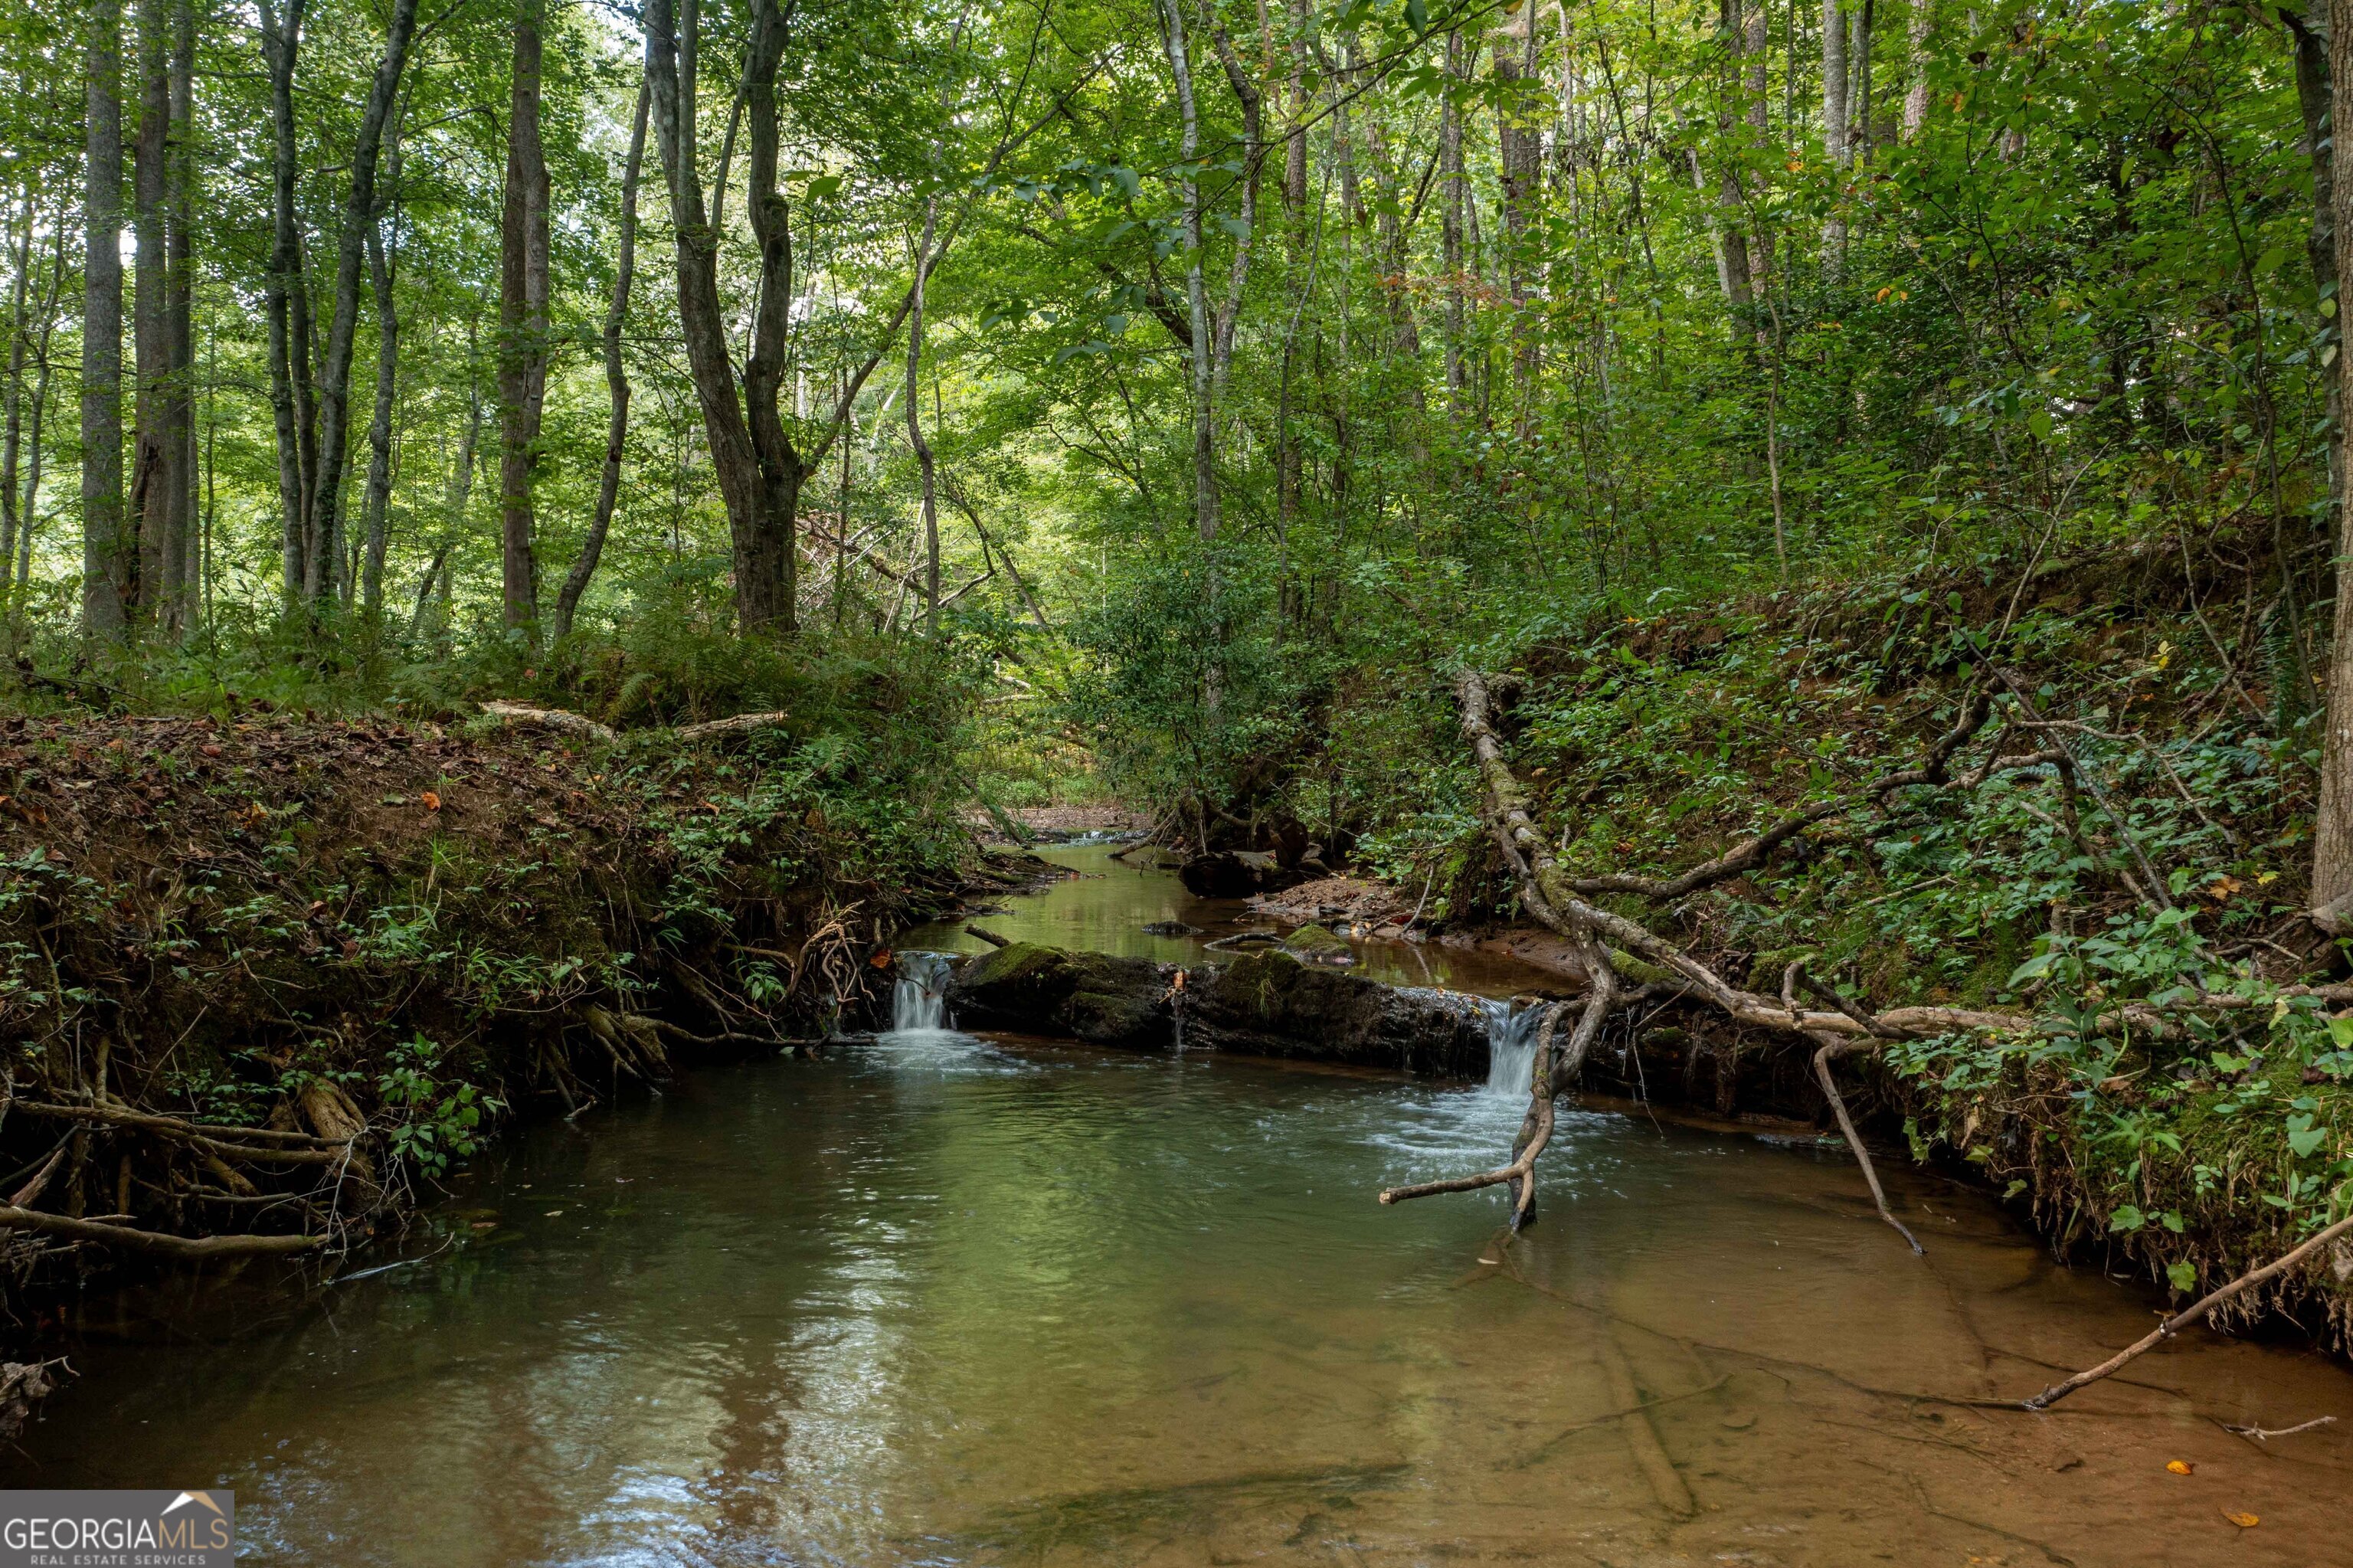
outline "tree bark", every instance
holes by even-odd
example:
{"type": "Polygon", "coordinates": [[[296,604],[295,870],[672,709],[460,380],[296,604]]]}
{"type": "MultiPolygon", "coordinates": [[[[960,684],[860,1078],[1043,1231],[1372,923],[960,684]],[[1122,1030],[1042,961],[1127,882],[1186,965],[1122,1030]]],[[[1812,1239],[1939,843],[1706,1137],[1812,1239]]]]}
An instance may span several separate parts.
{"type": "MultiPolygon", "coordinates": [[[[2333,639],[2327,676],[2327,726],[2322,751],[2319,808],[2316,821],[2311,904],[2320,909],[2353,894],[2353,539],[2346,534],[2353,508],[2339,508],[2333,639]]],[[[2330,80],[2353,77],[2353,0],[2328,0],[2329,34],[2327,58],[2330,80]]],[[[2353,230],[2353,181],[2331,181],[2332,236],[2353,230]]],[[[2345,301],[2353,300],[2353,246],[2332,244],[2340,323],[2345,301]]],[[[2339,351],[2335,360],[2342,408],[2345,377],[2353,375],[2353,356],[2339,351]]]]}
{"type": "Polygon", "coordinates": [[[167,376],[164,418],[166,436],[168,523],[158,621],[173,637],[183,635],[195,623],[201,564],[195,549],[196,471],[193,312],[195,163],[194,105],[195,22],[192,0],[169,0],[172,26],[165,175],[167,249],[164,308],[167,376]]]}
{"type": "Polygon", "coordinates": [[[540,131],[543,0],[518,0],[512,28],[512,70],[501,233],[500,384],[502,599],[504,623],[509,629],[535,629],[537,618],[533,489],[549,351],[549,183],[540,131]]]}
{"type": "MultiPolygon", "coordinates": [[[[367,252],[378,331],[375,401],[369,430],[371,455],[363,509],[364,548],[360,601],[368,619],[374,622],[382,613],[382,579],[388,541],[389,500],[393,483],[393,418],[397,381],[399,322],[395,290],[398,251],[397,195],[385,204],[390,209],[368,230],[367,252]]],[[[399,183],[398,128],[396,123],[387,148],[387,183],[396,190],[399,183]]]]}
{"type": "Polygon", "coordinates": [[[622,355],[622,342],[634,272],[638,197],[649,109],[649,91],[642,80],[635,106],[631,140],[625,168],[618,232],[616,279],[602,338],[609,410],[607,445],[596,508],[581,550],[560,589],[554,614],[554,633],[558,640],[570,635],[578,606],[598,566],[616,506],[628,431],[631,391],[622,355]]]}
{"type": "MultiPolygon", "coordinates": [[[[1823,103],[1822,143],[1825,159],[1834,173],[1848,168],[1851,152],[1848,123],[1849,73],[1846,54],[1846,13],[1839,0],[1823,0],[1821,53],[1823,103]]],[[[1833,279],[1841,271],[1846,237],[1846,223],[1834,206],[1831,217],[1825,220],[1823,234],[1824,271],[1833,279]]]]}
{"type": "Polygon", "coordinates": [[[1465,387],[1463,350],[1466,324],[1463,225],[1464,181],[1461,117],[1451,90],[1462,72],[1461,36],[1458,30],[1448,33],[1444,68],[1449,89],[1440,102],[1441,249],[1447,291],[1445,361],[1446,382],[1453,412],[1460,416],[1459,404],[1465,387]]]}
{"type": "Polygon", "coordinates": [[[14,271],[9,311],[9,355],[4,405],[0,405],[0,622],[7,618],[19,518],[16,496],[23,435],[23,398],[29,323],[29,291],[33,263],[32,241],[37,204],[35,192],[29,188],[24,192],[24,205],[14,247],[14,271]]]}
{"type": "Polygon", "coordinates": [[[1204,278],[1200,194],[1198,173],[1199,138],[1198,116],[1180,0],[1159,0],[1165,55],[1172,69],[1181,124],[1183,232],[1187,252],[1187,288],[1192,341],[1189,349],[1194,433],[1195,527],[1203,544],[1214,541],[1220,528],[1220,512],[1215,469],[1213,367],[1216,355],[1204,278]]]}
{"type": "Polygon", "coordinates": [[[292,88],[306,0],[287,0],[282,24],[272,0],[257,0],[262,49],[270,84],[272,143],[273,240],[265,292],[272,411],[276,436],[281,520],[282,594],[290,615],[301,605],[307,575],[311,474],[314,471],[315,420],[310,392],[311,332],[297,199],[297,144],[292,88]]]}
{"type": "Polygon", "coordinates": [[[140,104],[132,151],[133,228],[135,245],[133,290],[134,427],[128,498],[138,533],[138,566],[128,608],[134,620],[162,632],[174,510],[171,494],[172,442],[168,409],[171,374],[166,312],[166,173],[170,116],[169,38],[164,0],[137,0],[135,26],[139,62],[140,104]]]}
{"type": "Polygon", "coordinates": [[[914,259],[913,301],[909,320],[909,339],[904,387],[905,413],[911,445],[918,461],[921,513],[926,552],[925,593],[925,629],[927,640],[938,641],[941,577],[940,542],[936,505],[936,476],[934,454],[923,432],[920,417],[919,371],[923,346],[925,273],[936,227],[936,197],[926,202],[923,224],[914,259]]]}
{"type": "Polygon", "coordinates": [[[85,249],[80,416],[84,567],[82,613],[87,636],[118,641],[125,634],[135,593],[136,540],[129,526],[122,489],[121,228],[121,0],[90,0],[86,63],[85,249]]]}
{"type": "Polygon", "coordinates": [[[385,45],[375,74],[352,150],[350,185],[339,238],[332,321],[318,382],[318,460],[311,493],[304,582],[305,600],[312,614],[337,599],[343,548],[343,491],[349,450],[349,385],[357,326],[360,280],[367,231],[375,220],[377,164],[414,31],[417,0],[393,0],[385,45]]]}
{"type": "Polygon", "coordinates": [[[1907,26],[1907,80],[1902,124],[1902,139],[1908,142],[1916,137],[1926,124],[1929,105],[1928,70],[1936,20],[1936,0],[1911,0],[1907,26]]]}

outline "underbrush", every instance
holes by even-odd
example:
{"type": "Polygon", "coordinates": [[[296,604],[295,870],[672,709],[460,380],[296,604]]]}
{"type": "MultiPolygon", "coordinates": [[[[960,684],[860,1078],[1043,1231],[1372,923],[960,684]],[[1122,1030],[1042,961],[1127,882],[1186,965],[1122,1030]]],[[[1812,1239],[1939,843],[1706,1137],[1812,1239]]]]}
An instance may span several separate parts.
{"type": "MultiPolygon", "coordinates": [[[[2305,918],[2319,705],[2252,599],[2228,610],[2165,551],[2116,548],[2055,562],[1983,561],[1645,617],[1613,610],[1561,620],[1487,663],[1509,702],[1510,759],[1569,875],[1674,874],[1818,805],[1842,809],[1750,872],[1665,905],[1625,894],[1603,899],[1753,990],[1778,996],[1794,962],[1873,1010],[1937,1003],[2032,1015],[2035,1027],[1894,1044],[1864,1072],[1919,1158],[1973,1167],[2065,1248],[2128,1259],[2178,1294],[2221,1283],[2343,1214],[2353,1196],[2353,1022],[2293,983],[2342,973],[2346,956],[2305,918]],[[1952,758],[1953,786],[1878,789],[1983,702],[1990,711],[1952,758]],[[2204,993],[2232,1000],[2173,1023],[2129,1005],[2204,993]],[[2226,614],[2258,657],[2235,661],[2213,622],[2226,614]]],[[[1329,726],[1352,768],[1388,798],[1359,845],[1359,859],[1398,885],[1434,885],[1438,917],[1461,924],[1511,917],[1514,889],[1479,824],[1476,788],[1440,685],[1371,688],[1329,726]]],[[[2341,1346],[2353,1338],[2353,1253],[2232,1304],[2242,1315],[2287,1308],[2341,1346]]]]}

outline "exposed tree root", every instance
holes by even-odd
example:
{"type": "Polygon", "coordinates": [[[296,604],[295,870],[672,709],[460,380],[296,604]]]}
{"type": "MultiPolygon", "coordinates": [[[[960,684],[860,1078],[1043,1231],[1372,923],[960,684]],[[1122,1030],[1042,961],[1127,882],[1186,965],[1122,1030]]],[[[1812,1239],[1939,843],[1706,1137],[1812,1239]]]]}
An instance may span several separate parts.
{"type": "Polygon", "coordinates": [[[187,1237],[0,1205],[0,1228],[18,1229],[183,1259],[301,1253],[327,1245],[327,1236],[227,1234],[187,1237]]]}

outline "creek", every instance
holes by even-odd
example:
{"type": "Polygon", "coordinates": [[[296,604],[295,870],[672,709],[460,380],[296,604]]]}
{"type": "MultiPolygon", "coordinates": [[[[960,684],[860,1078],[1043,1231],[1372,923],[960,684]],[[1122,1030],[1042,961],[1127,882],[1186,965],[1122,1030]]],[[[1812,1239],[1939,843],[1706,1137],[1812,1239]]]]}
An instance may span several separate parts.
{"type": "MultiPolygon", "coordinates": [[[[2025,1393],[2138,1336],[2159,1300],[2144,1284],[2061,1266],[1988,1197],[1888,1159],[1882,1167],[1929,1253],[1916,1259],[1880,1223],[1845,1151],[1810,1137],[1743,1135],[1573,1106],[1545,1160],[1540,1224],[1504,1249],[1498,1192],[1379,1207],[1378,1188],[1496,1164],[1525,1107],[1524,1074],[1461,1085],[1191,1054],[1140,1057],[942,1028],[934,970],[916,961],[898,997],[904,1028],[821,1057],[693,1071],[662,1095],[533,1126],[453,1181],[400,1251],[304,1291],[265,1266],[90,1297],[72,1325],[79,1370],[8,1462],[10,1486],[231,1488],[248,1560],[273,1563],[594,1564],[1806,1563],[2316,1563],[2352,1562],[2353,1375],[2305,1351],[2196,1333],[2042,1417],[1966,1403],[2025,1393]],[[2287,1425],[2328,1414],[2337,1425],[2258,1444],[2223,1425],[2287,1425]]],[[[981,918],[1004,935],[1180,959],[1244,917],[1082,848],[1050,853],[1091,873],[981,918]],[[1206,927],[1202,938],[1144,937],[1142,923],[1174,918],[1206,927]]],[[[1432,948],[1365,953],[1364,972],[1506,996],[1529,981],[1504,960],[1432,948]]],[[[908,948],[980,945],[934,927],[908,948]]]]}

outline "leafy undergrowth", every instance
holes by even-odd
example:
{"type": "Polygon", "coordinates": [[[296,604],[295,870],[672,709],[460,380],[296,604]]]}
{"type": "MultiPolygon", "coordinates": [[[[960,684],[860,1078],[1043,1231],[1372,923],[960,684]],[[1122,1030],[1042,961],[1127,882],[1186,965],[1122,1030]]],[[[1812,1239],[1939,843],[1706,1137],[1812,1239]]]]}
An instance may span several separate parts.
{"type": "MultiPolygon", "coordinates": [[[[2311,680],[2273,638],[2262,669],[2226,663],[2218,630],[2248,642],[2280,609],[2223,603],[2159,551],[2123,552],[2026,569],[2010,561],[1644,619],[1599,617],[1489,662],[1516,674],[1512,758],[1572,874],[1675,872],[1716,855],[1794,810],[1836,799],[1854,805],[1754,873],[1662,907],[1637,897],[1607,900],[1754,989],[1776,995],[1795,959],[1875,1009],[1935,1001],[2032,1013],[2032,1031],[1951,1036],[1894,1046],[1862,1071],[1920,1157],[1971,1165],[2066,1249],[2128,1259],[2179,1295],[2222,1282],[2344,1213],[2353,1197],[2353,1022],[2285,985],[2343,974],[2345,955],[2304,918],[2317,726],[2311,680]],[[1875,779],[1911,766],[1980,691],[1994,693],[1991,716],[1954,758],[1955,788],[1906,788],[1872,805],[1875,779]],[[2205,991],[2242,999],[2160,1033],[2116,1021],[2117,1003],[2205,991]],[[2000,746],[2011,757],[2064,744],[2081,781],[2072,789],[2054,763],[1968,778],[2000,746]]],[[[1456,921],[1508,914],[1509,883],[1467,816],[1460,782],[1366,838],[1366,851],[1408,886],[1434,873],[1456,921]]],[[[2242,1315],[2287,1310],[2341,1349],[2353,1340],[2353,1252],[2339,1253],[2232,1305],[2242,1315]]]]}
{"type": "MultiPolygon", "coordinates": [[[[0,1129],[0,1188],[45,1211],[170,1234],[303,1233],[349,1242],[389,1223],[500,1118],[533,1104],[565,1111],[661,1074],[679,1051],[773,1048],[866,1006],[888,980],[872,960],[893,924],[990,872],[955,816],[946,769],[914,769],[892,747],[839,729],[779,727],[727,752],[648,740],[603,747],[492,727],[298,720],[282,716],[0,720],[0,1030],[14,1109],[0,1129]],[[335,1164],[290,1163],[251,1152],[272,1140],[350,1149],[335,1164]],[[123,1112],[177,1118],[178,1129],[131,1125],[123,1112]],[[95,1107],[113,1119],[66,1119],[58,1107],[95,1107]]],[[[5,1264],[9,1286],[105,1266],[112,1250],[13,1231],[5,1264]]]]}

